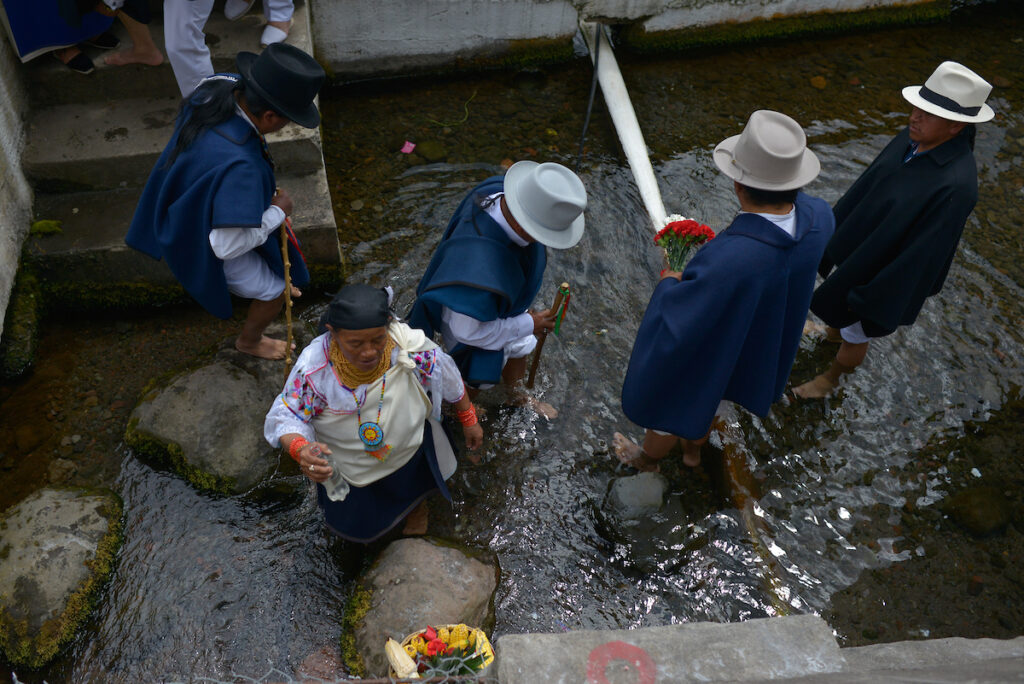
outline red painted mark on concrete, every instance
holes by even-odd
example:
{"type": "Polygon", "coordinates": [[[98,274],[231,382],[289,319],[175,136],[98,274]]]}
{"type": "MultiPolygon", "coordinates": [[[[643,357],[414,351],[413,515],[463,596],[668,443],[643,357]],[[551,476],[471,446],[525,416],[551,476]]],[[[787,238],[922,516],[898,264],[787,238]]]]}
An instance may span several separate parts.
{"type": "Polygon", "coordinates": [[[611,662],[618,660],[626,661],[635,667],[637,674],[635,684],[654,684],[656,680],[656,667],[650,655],[642,648],[620,641],[613,641],[601,645],[593,649],[589,656],[587,670],[587,684],[609,684],[606,674],[606,669],[611,662]]]}

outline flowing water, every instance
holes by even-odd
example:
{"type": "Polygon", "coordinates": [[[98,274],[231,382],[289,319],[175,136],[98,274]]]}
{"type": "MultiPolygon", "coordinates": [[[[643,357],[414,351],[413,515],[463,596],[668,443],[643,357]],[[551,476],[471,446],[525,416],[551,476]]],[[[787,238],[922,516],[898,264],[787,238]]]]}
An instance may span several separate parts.
{"type": "MultiPolygon", "coordinates": [[[[621,414],[618,393],[637,327],[661,264],[648,223],[598,94],[580,173],[590,193],[585,238],[571,251],[551,251],[541,299],[551,300],[560,281],[570,281],[574,293],[564,331],[546,345],[536,392],[562,412],[551,422],[488,398],[482,463],[462,465],[452,480],[455,508],[432,507],[433,532],[494,554],[501,568],[493,633],[627,628],[704,620],[733,621],[785,613],[819,613],[866,570],[904,561],[924,550],[902,548],[899,535],[869,538],[858,532],[858,521],[936,504],[950,480],[955,453],[935,466],[926,484],[899,474],[924,446],[960,436],[968,423],[984,422],[1019,396],[1023,369],[1024,249],[1019,222],[1024,196],[1024,96],[1024,18],[1007,3],[959,13],[952,24],[737,48],[677,58],[619,58],[669,211],[693,216],[721,230],[738,210],[731,186],[709,159],[714,143],[738,132],[754,108],[779,109],[803,123],[824,172],[807,190],[833,203],[908,117],[900,87],[921,82],[942,59],[959,59],[999,85],[990,100],[998,119],[978,127],[980,199],[943,292],[929,300],[917,323],[873,344],[866,363],[827,401],[777,405],[764,420],[742,413],[734,422],[745,444],[755,526],[750,526],[711,468],[689,472],[667,463],[671,497],[661,514],[642,521],[622,521],[604,506],[610,482],[623,475],[608,447],[614,430],[641,435],[621,414]]],[[[344,572],[353,552],[324,536],[315,506],[293,470],[282,471],[273,482],[284,494],[219,498],[197,493],[177,477],[143,463],[119,446],[115,429],[99,439],[106,460],[121,465],[112,485],[125,499],[126,539],[115,575],[82,636],[57,664],[38,674],[17,674],[22,681],[155,681],[262,676],[275,667],[286,677],[336,651],[352,575],[344,572]]],[[[468,79],[362,84],[325,93],[325,150],[343,244],[347,278],[394,285],[402,312],[453,208],[472,185],[518,158],[574,163],[592,71],[583,57],[543,73],[494,73],[468,79]],[[397,152],[407,139],[419,146],[411,156],[397,152]]],[[[807,380],[826,365],[835,349],[805,338],[793,381],[807,380]]],[[[135,321],[110,343],[134,358],[147,331],[135,321]]],[[[37,374],[45,370],[68,325],[48,330],[37,374]]],[[[78,341],[87,346],[115,323],[79,324],[78,341]]],[[[88,378],[117,386],[123,363],[88,378]]],[[[196,312],[185,319],[200,327],[209,319],[196,312]]],[[[722,453],[711,447],[705,460],[714,465],[722,453]]],[[[686,387],[663,401],[685,401],[686,387]]],[[[20,389],[4,390],[8,405],[20,389]]]]}

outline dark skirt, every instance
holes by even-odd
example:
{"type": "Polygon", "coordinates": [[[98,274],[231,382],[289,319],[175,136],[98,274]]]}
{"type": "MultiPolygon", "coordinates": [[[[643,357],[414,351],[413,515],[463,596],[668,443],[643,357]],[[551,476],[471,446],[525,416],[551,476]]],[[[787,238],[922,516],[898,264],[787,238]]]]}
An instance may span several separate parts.
{"type": "Polygon", "coordinates": [[[433,443],[432,434],[429,424],[425,423],[423,442],[416,454],[400,469],[380,480],[362,487],[350,485],[350,491],[343,501],[338,502],[328,499],[324,486],[317,484],[317,498],[328,528],[336,535],[347,540],[362,543],[370,543],[385,534],[405,518],[427,496],[437,489],[450,502],[451,496],[441,476],[433,443]]]}

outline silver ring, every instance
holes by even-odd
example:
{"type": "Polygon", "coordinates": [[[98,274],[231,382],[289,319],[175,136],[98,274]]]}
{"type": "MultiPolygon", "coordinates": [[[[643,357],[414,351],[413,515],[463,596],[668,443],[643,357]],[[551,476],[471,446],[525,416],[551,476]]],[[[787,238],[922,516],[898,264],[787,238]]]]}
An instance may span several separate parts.
{"type": "Polygon", "coordinates": [[[315,469],[315,467],[312,463],[309,467],[309,469],[312,473],[315,469]]]}

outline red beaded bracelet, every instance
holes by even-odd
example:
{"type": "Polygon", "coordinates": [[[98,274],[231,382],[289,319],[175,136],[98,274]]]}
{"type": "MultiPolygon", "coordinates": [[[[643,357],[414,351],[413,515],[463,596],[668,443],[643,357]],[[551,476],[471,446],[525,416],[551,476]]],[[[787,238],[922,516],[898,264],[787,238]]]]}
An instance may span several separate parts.
{"type": "Polygon", "coordinates": [[[469,409],[462,411],[457,411],[456,416],[460,423],[465,427],[476,425],[478,420],[474,406],[471,403],[469,409]]]}
{"type": "Polygon", "coordinates": [[[298,437],[293,439],[289,446],[288,450],[290,455],[296,462],[300,462],[300,457],[299,453],[302,448],[308,444],[308,441],[302,437],[298,437]]]}

